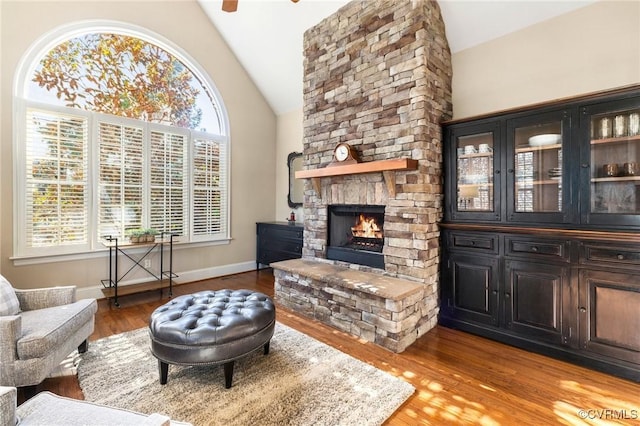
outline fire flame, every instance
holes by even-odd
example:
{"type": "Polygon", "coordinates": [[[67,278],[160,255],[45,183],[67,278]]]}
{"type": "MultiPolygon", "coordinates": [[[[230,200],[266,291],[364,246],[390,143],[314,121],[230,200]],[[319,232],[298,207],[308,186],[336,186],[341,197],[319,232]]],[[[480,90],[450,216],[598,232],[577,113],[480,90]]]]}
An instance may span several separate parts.
{"type": "Polygon", "coordinates": [[[355,227],[351,227],[352,235],[356,237],[371,238],[383,238],[383,233],[381,229],[376,222],[375,218],[371,217],[366,217],[361,213],[355,227]]]}

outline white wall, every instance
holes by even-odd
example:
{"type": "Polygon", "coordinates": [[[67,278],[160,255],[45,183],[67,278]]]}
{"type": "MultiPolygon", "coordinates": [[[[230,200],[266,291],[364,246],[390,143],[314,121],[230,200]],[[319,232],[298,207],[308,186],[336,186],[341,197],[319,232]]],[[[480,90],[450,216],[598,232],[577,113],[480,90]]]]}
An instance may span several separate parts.
{"type": "Polygon", "coordinates": [[[277,130],[276,187],[276,215],[275,220],[282,221],[289,217],[291,210],[295,213],[297,222],[301,222],[304,220],[302,207],[294,209],[290,208],[287,201],[288,187],[288,171],[287,158],[290,152],[303,152],[303,118],[302,109],[283,114],[278,116],[277,130]]]}
{"type": "Polygon", "coordinates": [[[604,0],[483,44],[454,54],[452,58],[453,72],[453,99],[454,119],[462,118],[525,105],[640,83],[640,1],[612,1],[604,0]]]}
{"type": "Polygon", "coordinates": [[[0,270],[16,287],[27,288],[64,284],[78,285],[80,296],[99,295],[100,280],[108,276],[107,256],[82,260],[16,266],[12,260],[13,235],[12,88],[14,74],[20,58],[39,37],[55,28],[68,23],[90,19],[105,19],[126,22],[149,29],[179,46],[208,72],[222,97],[229,115],[231,134],[231,234],[233,239],[228,245],[181,248],[174,251],[174,270],[181,274],[180,280],[185,281],[255,268],[255,221],[273,220],[275,211],[276,129],[276,117],[265,100],[195,0],[122,2],[118,1],[21,1],[1,0],[0,5],[1,114],[0,145],[0,270]]]}

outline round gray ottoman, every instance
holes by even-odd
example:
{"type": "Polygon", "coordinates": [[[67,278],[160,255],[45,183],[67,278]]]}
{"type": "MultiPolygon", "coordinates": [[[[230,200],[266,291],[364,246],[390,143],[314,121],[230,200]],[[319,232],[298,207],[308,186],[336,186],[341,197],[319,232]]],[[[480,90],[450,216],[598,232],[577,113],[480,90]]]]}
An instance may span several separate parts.
{"type": "Polygon", "coordinates": [[[157,308],[151,315],[149,327],[152,353],[158,360],[161,384],[166,384],[169,364],[181,365],[224,364],[225,387],[230,389],[232,382],[234,361],[263,346],[265,356],[269,351],[269,343],[275,329],[275,307],[271,298],[262,293],[246,290],[225,290],[203,291],[188,295],[180,296],[157,308]]]}

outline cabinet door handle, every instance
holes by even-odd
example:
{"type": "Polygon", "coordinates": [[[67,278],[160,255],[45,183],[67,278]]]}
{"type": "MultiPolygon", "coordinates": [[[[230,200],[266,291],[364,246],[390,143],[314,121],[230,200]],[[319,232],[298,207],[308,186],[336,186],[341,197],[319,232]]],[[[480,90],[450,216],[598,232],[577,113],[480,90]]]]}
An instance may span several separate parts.
{"type": "Polygon", "coordinates": [[[532,246],[531,249],[532,252],[538,252],[539,250],[537,246],[532,246]]]}
{"type": "Polygon", "coordinates": [[[581,313],[586,313],[586,308],[582,307],[579,308],[579,309],[581,313]]]}
{"type": "Polygon", "coordinates": [[[586,163],[582,163],[581,166],[583,168],[589,168],[589,165],[586,163]]]}

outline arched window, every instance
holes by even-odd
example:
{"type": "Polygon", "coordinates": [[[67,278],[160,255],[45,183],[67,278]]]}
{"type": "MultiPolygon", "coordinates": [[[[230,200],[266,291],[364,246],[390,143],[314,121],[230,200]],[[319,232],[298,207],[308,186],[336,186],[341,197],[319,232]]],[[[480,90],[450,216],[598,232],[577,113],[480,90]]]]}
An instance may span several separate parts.
{"type": "Polygon", "coordinates": [[[182,51],[157,35],[144,30],[117,23],[84,22],[63,28],[45,36],[27,54],[17,72],[15,96],[17,114],[15,138],[16,174],[16,229],[15,256],[27,256],[83,252],[101,248],[100,241],[107,236],[122,238],[138,228],[151,228],[159,232],[171,232],[184,242],[228,239],[228,121],[224,106],[212,82],[199,66],[182,51]]]}

